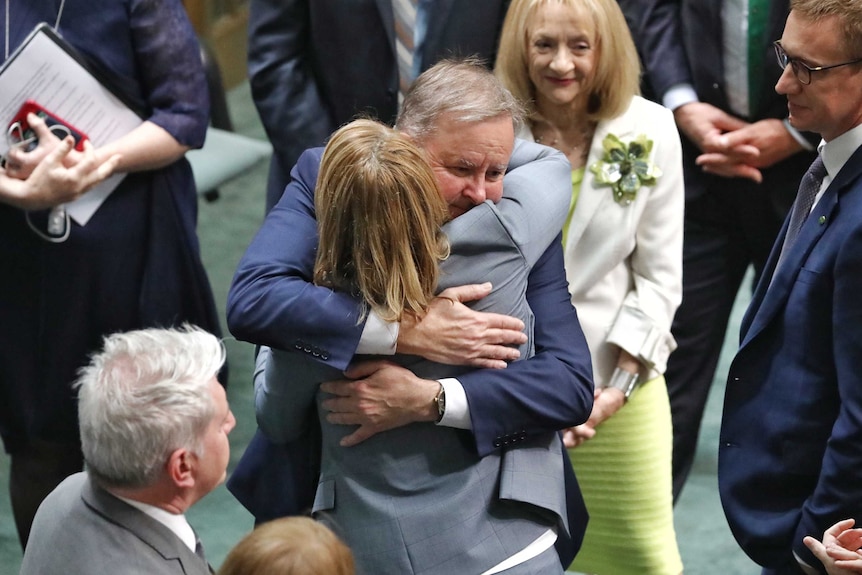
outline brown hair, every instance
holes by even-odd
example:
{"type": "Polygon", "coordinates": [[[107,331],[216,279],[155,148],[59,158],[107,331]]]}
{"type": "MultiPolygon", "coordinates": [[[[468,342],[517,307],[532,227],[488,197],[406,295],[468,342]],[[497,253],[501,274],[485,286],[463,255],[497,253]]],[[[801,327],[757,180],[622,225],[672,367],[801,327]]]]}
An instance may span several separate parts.
{"type": "Polygon", "coordinates": [[[329,575],[354,575],[355,570],[353,557],[348,547],[326,526],[310,518],[297,516],[278,519],[262,524],[249,533],[230,551],[217,575],[318,575],[322,573],[329,575]]]}
{"type": "Polygon", "coordinates": [[[315,205],[320,239],[314,271],[314,283],[360,295],[366,304],[385,321],[399,321],[404,312],[423,314],[434,294],[438,278],[438,263],[448,255],[448,242],[439,227],[448,219],[448,209],[439,192],[434,174],[423,153],[408,137],[378,122],[362,119],[347,124],[334,133],[323,154],[315,194],[315,205]]]}
{"type": "Polygon", "coordinates": [[[554,3],[562,4],[592,17],[596,32],[595,45],[596,63],[592,79],[588,87],[590,93],[588,112],[590,120],[599,120],[617,117],[626,111],[633,96],[639,94],[640,66],[638,55],[626,22],[616,0],[512,0],[503,25],[498,55],[495,65],[495,73],[505,86],[528,107],[529,115],[535,116],[535,88],[530,80],[527,65],[527,53],[530,22],[539,7],[554,3]]]}
{"type": "Polygon", "coordinates": [[[790,5],[791,10],[804,18],[815,22],[825,17],[834,16],[838,18],[838,22],[844,36],[843,40],[851,51],[849,58],[862,58],[862,4],[857,0],[791,0],[790,5]]]}

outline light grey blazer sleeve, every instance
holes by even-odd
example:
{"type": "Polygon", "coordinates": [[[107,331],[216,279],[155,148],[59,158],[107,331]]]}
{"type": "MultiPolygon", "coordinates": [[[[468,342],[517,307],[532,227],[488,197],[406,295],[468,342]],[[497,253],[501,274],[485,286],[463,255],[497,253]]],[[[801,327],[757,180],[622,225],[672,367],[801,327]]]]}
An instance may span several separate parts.
{"type": "MultiPolygon", "coordinates": [[[[487,201],[446,224],[443,228],[450,241],[450,257],[441,264],[440,290],[456,285],[489,281],[495,286],[494,293],[475,303],[474,308],[480,310],[490,307],[497,313],[505,313],[522,319],[528,327],[528,342],[521,351],[524,358],[532,355],[532,315],[524,297],[526,278],[534,264],[558,235],[568,212],[571,195],[571,166],[563,154],[551,148],[517,139],[510,162],[510,170],[505,176],[503,197],[498,204],[487,201]]],[[[262,347],[259,352],[255,372],[255,403],[258,425],[271,440],[278,443],[292,441],[305,430],[310,417],[315,417],[315,398],[319,382],[343,378],[342,373],[322,363],[307,360],[305,354],[262,347]]],[[[436,378],[456,375],[464,369],[421,362],[405,365],[421,377],[436,378]]]]}
{"type": "Polygon", "coordinates": [[[315,399],[318,386],[321,382],[343,378],[343,374],[336,369],[322,363],[309,360],[305,354],[291,351],[284,351],[262,346],[257,357],[254,375],[255,399],[255,409],[258,426],[274,443],[284,443],[294,440],[305,431],[311,420],[317,418],[315,399]]]}

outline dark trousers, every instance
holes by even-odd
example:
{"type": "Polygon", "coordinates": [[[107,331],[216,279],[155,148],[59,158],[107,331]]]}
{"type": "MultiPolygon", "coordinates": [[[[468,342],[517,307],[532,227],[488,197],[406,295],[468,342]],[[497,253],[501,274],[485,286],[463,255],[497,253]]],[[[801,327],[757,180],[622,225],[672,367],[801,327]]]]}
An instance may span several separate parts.
{"type": "Polygon", "coordinates": [[[734,179],[725,189],[708,192],[686,202],[683,253],[683,298],[672,325],[672,332],[679,346],[670,356],[665,374],[671,406],[674,438],[673,453],[673,494],[676,501],[690,472],[694,460],[703,414],[723,344],[729,318],[736,296],[749,265],[754,265],[757,278],[765,263],[782,222],[763,189],[734,179]]]}
{"type": "Polygon", "coordinates": [[[13,514],[22,549],[26,547],[33,519],[39,506],[48,494],[67,477],[83,469],[83,457],[79,444],[55,443],[33,440],[24,448],[16,451],[10,455],[11,464],[10,468],[9,489],[13,514]]]}

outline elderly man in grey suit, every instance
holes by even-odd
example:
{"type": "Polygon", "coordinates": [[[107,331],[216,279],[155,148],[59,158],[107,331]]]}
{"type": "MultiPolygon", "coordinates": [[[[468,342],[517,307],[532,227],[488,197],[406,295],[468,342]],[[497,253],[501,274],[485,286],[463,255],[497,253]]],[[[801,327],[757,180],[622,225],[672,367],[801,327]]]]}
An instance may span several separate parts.
{"type": "Polygon", "coordinates": [[[205,575],[212,573],[196,535],[183,513],[224,480],[229,456],[228,435],[235,425],[224,390],[215,377],[225,360],[225,349],[216,337],[195,327],[180,329],[149,329],[111,335],[105,339],[104,350],[94,356],[78,380],[80,429],[86,471],[69,477],[46,498],[37,512],[22,564],[21,575],[174,574],[205,575]]]}

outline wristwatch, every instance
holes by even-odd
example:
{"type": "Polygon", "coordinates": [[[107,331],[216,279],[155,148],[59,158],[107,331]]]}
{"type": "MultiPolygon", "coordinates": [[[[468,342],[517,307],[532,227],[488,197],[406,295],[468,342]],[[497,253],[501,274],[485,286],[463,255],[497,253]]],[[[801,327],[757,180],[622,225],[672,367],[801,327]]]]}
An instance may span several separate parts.
{"type": "Polygon", "coordinates": [[[609,381],[605,387],[618,389],[622,392],[626,401],[627,401],[639,382],[639,374],[629,372],[617,367],[614,371],[609,381]]]}
{"type": "Polygon", "coordinates": [[[434,399],[434,404],[436,405],[438,416],[436,422],[439,423],[442,419],[445,413],[446,402],[445,401],[445,389],[441,382],[440,388],[434,399]]]}

